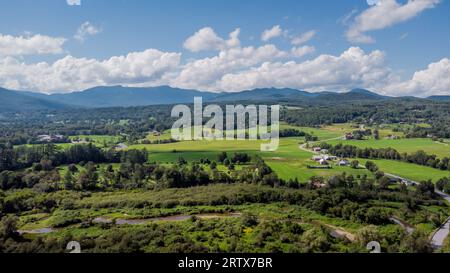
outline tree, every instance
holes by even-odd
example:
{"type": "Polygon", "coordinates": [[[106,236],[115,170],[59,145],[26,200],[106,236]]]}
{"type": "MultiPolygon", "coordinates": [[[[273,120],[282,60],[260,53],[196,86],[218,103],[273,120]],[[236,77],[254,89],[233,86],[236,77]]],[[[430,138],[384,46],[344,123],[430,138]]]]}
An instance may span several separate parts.
{"type": "Polygon", "coordinates": [[[87,166],[86,170],[81,171],[78,177],[78,182],[77,182],[82,190],[94,190],[96,187],[97,182],[98,184],[98,174],[95,169],[95,168],[87,166]]]}
{"type": "Polygon", "coordinates": [[[439,179],[436,183],[436,188],[441,191],[443,191],[445,187],[449,184],[449,179],[446,177],[439,179]]]}
{"type": "Polygon", "coordinates": [[[67,190],[73,190],[74,188],[74,178],[71,171],[68,170],[65,174],[64,177],[64,188],[67,190]]]}
{"type": "Polygon", "coordinates": [[[367,161],[365,165],[365,166],[370,172],[375,173],[377,170],[378,172],[378,167],[375,163],[371,161],[367,161]]]}
{"type": "Polygon", "coordinates": [[[40,166],[41,164],[43,170],[45,171],[49,171],[53,169],[53,164],[51,160],[46,159],[42,159],[40,163],[40,166]]]}
{"type": "Polygon", "coordinates": [[[384,177],[384,172],[383,172],[379,170],[375,172],[375,177],[378,181],[379,180],[383,177],[384,177]]]}
{"type": "Polygon", "coordinates": [[[424,195],[432,195],[434,192],[434,185],[431,180],[427,180],[429,181],[424,181],[420,183],[419,184],[417,187],[417,193],[423,196],[424,195]]]}
{"type": "Polygon", "coordinates": [[[15,236],[17,233],[17,228],[18,218],[17,216],[7,215],[8,216],[4,216],[0,222],[0,237],[6,238],[10,238],[15,236]]]}
{"type": "Polygon", "coordinates": [[[390,183],[390,179],[388,177],[384,176],[380,177],[382,178],[379,178],[378,182],[379,184],[379,188],[383,190],[389,189],[388,188],[390,183]]]}
{"type": "Polygon", "coordinates": [[[179,157],[178,160],[178,165],[182,166],[187,164],[187,162],[183,157],[179,157]]]}
{"type": "Polygon", "coordinates": [[[228,156],[226,152],[222,152],[219,156],[218,158],[218,162],[224,163],[224,162],[228,157],[228,156]]]}
{"type": "Polygon", "coordinates": [[[231,162],[227,157],[223,162],[224,165],[228,167],[229,166],[231,165],[231,162]]]}
{"type": "Polygon", "coordinates": [[[353,160],[352,162],[351,160],[350,167],[354,169],[358,169],[359,165],[359,161],[357,160],[353,160]]]}
{"type": "Polygon", "coordinates": [[[248,227],[252,227],[257,225],[258,223],[258,219],[256,215],[249,213],[244,213],[242,216],[241,221],[243,226],[248,227]]]}
{"type": "Polygon", "coordinates": [[[210,164],[211,171],[212,170],[213,170],[217,169],[217,163],[214,161],[213,160],[210,164]]]}
{"type": "Polygon", "coordinates": [[[376,129],[373,131],[373,135],[375,140],[379,140],[379,138],[380,138],[378,129],[376,129]]]}
{"type": "Polygon", "coordinates": [[[433,249],[430,243],[430,241],[427,234],[423,231],[416,230],[409,236],[408,236],[403,240],[402,240],[400,248],[402,252],[411,253],[429,253],[433,252],[433,249]]]}
{"type": "Polygon", "coordinates": [[[363,227],[357,232],[356,236],[356,240],[360,245],[361,247],[365,248],[368,243],[372,241],[374,241],[381,242],[382,238],[382,237],[377,227],[373,225],[363,227]]]}
{"type": "Polygon", "coordinates": [[[70,164],[68,168],[69,171],[73,174],[79,171],[78,170],[78,169],[75,164],[70,164]]]}

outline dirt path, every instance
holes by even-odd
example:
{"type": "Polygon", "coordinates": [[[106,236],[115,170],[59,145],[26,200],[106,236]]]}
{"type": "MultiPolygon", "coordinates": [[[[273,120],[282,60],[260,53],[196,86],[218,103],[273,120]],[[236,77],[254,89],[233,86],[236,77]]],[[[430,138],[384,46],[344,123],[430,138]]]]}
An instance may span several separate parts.
{"type": "Polygon", "coordinates": [[[395,217],[390,217],[389,219],[396,224],[400,225],[408,234],[412,234],[415,230],[415,228],[409,224],[402,220],[395,217]]]}
{"type": "Polygon", "coordinates": [[[345,238],[352,242],[356,240],[356,236],[353,234],[341,228],[332,225],[326,224],[322,224],[326,227],[330,229],[331,229],[330,234],[332,237],[339,238],[345,238]]]}
{"type": "Polygon", "coordinates": [[[22,235],[25,234],[46,234],[54,232],[55,230],[51,228],[40,228],[42,229],[26,230],[17,230],[18,233],[22,235]]]}

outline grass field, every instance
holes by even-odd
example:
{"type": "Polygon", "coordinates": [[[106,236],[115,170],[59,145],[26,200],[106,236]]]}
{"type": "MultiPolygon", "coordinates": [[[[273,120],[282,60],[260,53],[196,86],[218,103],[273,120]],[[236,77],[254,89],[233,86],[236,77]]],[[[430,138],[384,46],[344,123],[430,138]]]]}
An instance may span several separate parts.
{"type": "Polygon", "coordinates": [[[78,139],[79,141],[84,142],[90,142],[99,147],[109,147],[113,146],[118,143],[119,143],[121,138],[119,136],[101,135],[77,135],[73,136],[70,136],[69,139],[74,140],[78,139]]]}
{"type": "MultiPolygon", "coordinates": [[[[148,149],[150,161],[165,163],[172,163],[177,161],[180,156],[189,161],[199,160],[204,157],[213,160],[217,160],[218,155],[223,151],[231,153],[236,152],[245,152],[251,155],[260,155],[273,170],[283,179],[292,179],[296,178],[300,181],[306,181],[312,176],[321,176],[328,177],[342,173],[357,175],[373,175],[366,170],[335,166],[331,169],[308,169],[307,166],[315,163],[311,161],[312,153],[299,149],[299,145],[305,141],[302,137],[281,138],[279,149],[275,152],[260,152],[261,141],[236,140],[230,141],[185,141],[167,144],[131,145],[128,149],[148,149]]],[[[337,124],[318,128],[300,127],[281,123],[280,129],[295,129],[307,132],[319,138],[319,142],[324,141],[334,145],[341,143],[361,147],[384,148],[391,147],[401,152],[411,153],[421,149],[430,154],[435,154],[439,157],[450,156],[450,148],[448,144],[435,142],[430,139],[400,139],[396,140],[386,139],[375,140],[371,139],[359,141],[351,140],[347,141],[336,139],[348,132],[355,130],[359,127],[351,124],[337,124]]],[[[435,169],[402,162],[385,160],[377,160],[376,162],[383,171],[418,181],[430,179],[434,181],[446,176],[450,176],[450,172],[435,169]]],[[[380,131],[380,137],[391,135],[403,136],[401,133],[394,132],[392,127],[384,126],[380,131]]],[[[160,139],[170,138],[170,130],[161,134],[160,139]]],[[[360,160],[363,164],[366,160],[360,160]]]]}
{"type": "MultiPolygon", "coordinates": [[[[321,176],[328,177],[346,172],[347,174],[360,175],[366,174],[371,175],[367,170],[356,170],[349,167],[343,167],[335,166],[331,169],[308,169],[307,166],[317,164],[311,160],[312,153],[302,150],[298,147],[305,141],[303,137],[290,137],[280,139],[280,145],[278,150],[274,152],[260,152],[260,145],[266,142],[259,140],[255,141],[243,140],[219,141],[209,141],[205,140],[195,141],[187,141],[165,144],[144,144],[130,145],[127,149],[148,149],[150,162],[172,163],[177,161],[181,157],[189,161],[199,160],[203,158],[207,158],[211,160],[217,160],[219,154],[224,151],[231,154],[235,152],[243,152],[253,155],[260,155],[272,169],[278,174],[280,178],[288,180],[296,178],[300,181],[306,181],[312,176],[321,176]]],[[[293,126],[281,123],[280,128],[281,130],[290,128],[300,130],[315,135],[321,140],[339,137],[352,127],[347,124],[330,126],[323,128],[310,128],[293,126]]],[[[158,137],[165,138],[170,137],[170,131],[165,131],[158,137]]],[[[147,139],[155,140],[152,133],[147,139]]]]}
{"type": "MultiPolygon", "coordinates": [[[[441,178],[450,176],[450,171],[444,171],[437,169],[432,168],[404,162],[389,160],[369,160],[376,163],[379,168],[384,172],[393,174],[419,182],[422,181],[426,181],[430,179],[435,182],[441,178]]],[[[367,160],[363,159],[358,159],[363,165],[367,160]]]]}
{"type": "Polygon", "coordinates": [[[351,145],[356,146],[362,148],[393,148],[400,152],[413,153],[417,151],[422,150],[429,154],[438,156],[439,158],[446,157],[450,157],[450,145],[446,143],[435,142],[431,139],[425,138],[416,138],[412,139],[398,139],[394,140],[388,139],[373,140],[375,139],[363,140],[331,140],[326,142],[333,145],[340,143],[347,145],[351,145]]]}

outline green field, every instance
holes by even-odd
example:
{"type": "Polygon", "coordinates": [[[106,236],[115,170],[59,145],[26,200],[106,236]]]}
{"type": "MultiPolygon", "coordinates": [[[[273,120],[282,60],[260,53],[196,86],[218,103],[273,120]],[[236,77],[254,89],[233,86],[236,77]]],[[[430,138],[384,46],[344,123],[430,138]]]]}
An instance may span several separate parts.
{"type": "MultiPolygon", "coordinates": [[[[279,149],[275,152],[260,152],[260,145],[263,141],[234,140],[230,141],[187,141],[165,144],[143,144],[131,145],[127,149],[148,149],[150,161],[164,163],[174,163],[181,157],[189,161],[197,161],[203,158],[207,158],[211,160],[217,160],[218,155],[224,151],[229,153],[238,152],[243,152],[253,155],[260,155],[273,170],[283,179],[292,179],[296,178],[300,181],[306,181],[313,176],[321,176],[328,177],[346,172],[355,176],[365,174],[371,177],[371,173],[363,169],[353,169],[349,167],[332,166],[332,169],[308,169],[307,166],[316,164],[311,160],[313,153],[302,150],[298,147],[305,141],[302,137],[281,138],[279,149]]],[[[450,145],[443,143],[435,142],[430,139],[400,139],[396,140],[386,139],[376,140],[372,139],[357,141],[336,139],[351,131],[356,130],[358,126],[350,124],[337,124],[318,128],[300,127],[281,123],[280,129],[297,129],[311,134],[318,137],[319,141],[325,141],[333,145],[340,143],[356,146],[362,148],[368,147],[377,148],[384,148],[391,147],[401,152],[411,153],[421,149],[430,154],[435,154],[439,157],[450,156],[450,145]]],[[[403,162],[383,160],[376,161],[382,171],[418,181],[431,179],[435,181],[450,174],[450,172],[403,162]]],[[[380,136],[394,135],[401,136],[401,133],[393,132],[389,126],[380,129],[380,136]]],[[[170,139],[170,131],[165,131],[158,137],[162,139],[170,139]]],[[[155,136],[151,135],[147,138],[155,140],[155,136]]]]}
{"type": "Polygon", "coordinates": [[[74,136],[69,136],[69,137],[72,141],[77,139],[82,143],[88,142],[93,144],[99,147],[109,147],[113,146],[121,141],[121,137],[117,136],[103,135],[76,135],[74,136]]]}
{"type": "Polygon", "coordinates": [[[450,144],[437,142],[427,138],[415,138],[411,139],[383,139],[377,140],[373,139],[363,140],[331,140],[326,142],[333,145],[341,143],[345,145],[351,145],[356,146],[360,148],[393,148],[400,152],[413,153],[417,151],[422,150],[429,154],[438,156],[439,158],[446,157],[450,157],[450,144]]]}
{"type": "MultiPolygon", "coordinates": [[[[189,161],[197,161],[203,158],[207,158],[211,160],[217,160],[219,154],[224,151],[231,154],[235,152],[243,152],[253,155],[260,155],[272,169],[278,174],[280,178],[288,180],[296,178],[303,182],[308,180],[312,176],[321,176],[328,177],[346,172],[347,174],[360,175],[372,175],[366,170],[356,170],[349,167],[345,167],[333,166],[332,169],[308,169],[307,165],[315,165],[316,163],[311,160],[312,153],[302,150],[298,147],[305,141],[303,137],[290,137],[280,139],[280,145],[278,150],[274,152],[260,152],[260,145],[265,142],[260,140],[254,141],[247,140],[215,141],[202,140],[198,141],[187,141],[165,144],[144,144],[130,145],[127,149],[147,149],[150,161],[162,163],[172,163],[177,161],[181,157],[189,161]]],[[[315,135],[321,140],[325,140],[341,136],[345,131],[349,130],[350,125],[329,126],[324,128],[316,128],[298,127],[285,124],[281,124],[279,129],[286,129],[290,128],[300,130],[315,135]]],[[[167,131],[161,134],[160,138],[167,138],[171,134],[167,131]]],[[[152,134],[149,138],[154,139],[152,134]]]]}
{"type": "MultiPolygon", "coordinates": [[[[376,163],[379,168],[385,173],[389,173],[410,179],[417,182],[426,181],[430,179],[434,182],[444,177],[450,177],[450,171],[445,171],[428,167],[404,162],[389,160],[369,160],[376,163]]],[[[368,160],[362,159],[358,160],[363,164],[368,160]]]]}

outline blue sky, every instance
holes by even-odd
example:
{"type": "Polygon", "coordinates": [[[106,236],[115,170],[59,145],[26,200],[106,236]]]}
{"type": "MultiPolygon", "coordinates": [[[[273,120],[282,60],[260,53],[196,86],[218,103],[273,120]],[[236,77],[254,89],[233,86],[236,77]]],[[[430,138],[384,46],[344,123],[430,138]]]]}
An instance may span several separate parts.
{"type": "Polygon", "coordinates": [[[2,13],[0,20],[0,86],[15,89],[40,91],[49,93],[74,91],[97,85],[119,84],[133,86],[169,85],[178,87],[217,91],[235,91],[260,87],[289,87],[314,91],[325,90],[342,91],[355,87],[370,88],[379,92],[394,95],[415,95],[450,94],[450,4],[448,0],[380,0],[370,4],[365,0],[272,1],[268,0],[199,0],[185,1],[104,0],[81,0],[79,5],[68,4],[66,0],[17,0],[1,1],[2,13]],[[234,41],[228,36],[237,29],[234,41]],[[267,39],[262,39],[265,30],[267,39]]]}

